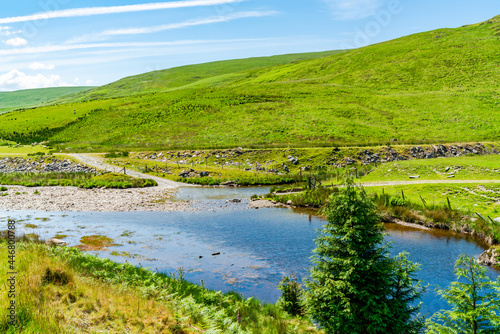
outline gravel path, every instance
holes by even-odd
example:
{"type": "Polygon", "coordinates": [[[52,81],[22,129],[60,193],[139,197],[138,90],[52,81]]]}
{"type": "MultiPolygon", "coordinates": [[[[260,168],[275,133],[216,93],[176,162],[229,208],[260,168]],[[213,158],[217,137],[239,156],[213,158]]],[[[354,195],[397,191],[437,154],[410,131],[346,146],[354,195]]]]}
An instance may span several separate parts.
{"type": "MultiPolygon", "coordinates": [[[[102,158],[95,157],[84,154],[79,154],[76,153],[72,154],[67,154],[70,156],[88,165],[101,169],[113,172],[119,172],[124,169],[104,162],[102,158]]],[[[158,183],[158,187],[151,188],[151,189],[158,188],[175,188],[189,186],[194,186],[188,184],[177,182],[162,178],[145,174],[131,170],[127,169],[126,171],[127,175],[139,178],[153,179],[158,183]]]]}
{"type": "MultiPolygon", "coordinates": [[[[172,200],[176,188],[189,185],[133,171],[127,170],[128,175],[140,178],[148,178],[156,181],[159,186],[142,188],[118,189],[83,189],[75,187],[36,187],[8,186],[7,196],[0,196],[0,210],[29,210],[52,211],[182,211],[189,210],[189,203],[185,202],[172,200]]],[[[110,171],[119,172],[119,167],[104,163],[102,159],[83,154],[69,154],[69,155],[87,165],[110,171]]]]}

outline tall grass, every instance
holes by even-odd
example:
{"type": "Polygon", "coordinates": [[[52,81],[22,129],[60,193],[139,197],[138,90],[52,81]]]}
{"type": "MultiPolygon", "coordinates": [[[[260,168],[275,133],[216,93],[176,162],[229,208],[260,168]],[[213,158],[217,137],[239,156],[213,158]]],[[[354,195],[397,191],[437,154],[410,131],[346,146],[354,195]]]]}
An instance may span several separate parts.
{"type": "MultiPolygon", "coordinates": [[[[224,293],[207,289],[202,285],[196,285],[186,281],[182,269],[170,276],[128,264],[120,264],[84,253],[74,248],[48,247],[43,244],[18,242],[17,269],[19,273],[17,306],[19,326],[15,329],[8,325],[6,319],[6,299],[0,299],[0,331],[7,333],[76,333],[97,331],[147,333],[151,332],[180,333],[202,332],[223,333],[311,333],[318,332],[307,320],[290,316],[276,305],[264,304],[253,298],[244,299],[237,292],[224,293]]],[[[6,241],[0,241],[0,255],[6,255],[6,241]]],[[[7,272],[4,261],[0,265],[0,279],[7,272]]]]}

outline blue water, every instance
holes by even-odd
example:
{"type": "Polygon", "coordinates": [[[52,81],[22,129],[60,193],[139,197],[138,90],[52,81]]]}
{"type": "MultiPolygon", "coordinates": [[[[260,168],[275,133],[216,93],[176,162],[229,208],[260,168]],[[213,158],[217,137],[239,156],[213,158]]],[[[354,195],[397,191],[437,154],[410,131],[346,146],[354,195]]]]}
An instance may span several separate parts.
{"type": "MultiPolygon", "coordinates": [[[[65,240],[71,245],[77,245],[82,236],[101,234],[111,237],[119,246],[111,247],[107,250],[92,253],[121,262],[128,262],[163,272],[171,273],[182,267],[188,280],[198,284],[202,278],[206,287],[226,291],[234,290],[247,297],[254,296],[266,302],[275,302],[280,294],[276,287],[282,276],[293,274],[301,278],[306,277],[317,231],[326,222],[306,213],[280,208],[248,209],[248,197],[256,193],[269,192],[266,188],[215,189],[211,188],[182,188],[178,194],[178,198],[194,200],[198,211],[188,212],[54,212],[18,211],[0,212],[0,225],[6,224],[8,218],[24,220],[18,223],[18,233],[36,232],[45,240],[57,234],[69,235],[65,240]],[[241,198],[242,202],[237,204],[227,203],[231,198],[241,198]],[[23,226],[28,223],[36,224],[39,228],[31,229],[23,226]]],[[[461,253],[477,256],[485,249],[472,239],[445,231],[425,231],[389,224],[386,240],[392,242],[391,254],[396,254],[405,250],[409,252],[411,260],[423,265],[418,277],[431,285],[429,291],[424,297],[424,313],[431,313],[447,306],[434,294],[435,284],[445,287],[455,279],[453,272],[454,262],[461,253]]],[[[498,276],[498,272],[488,269],[492,277],[498,276]]]]}

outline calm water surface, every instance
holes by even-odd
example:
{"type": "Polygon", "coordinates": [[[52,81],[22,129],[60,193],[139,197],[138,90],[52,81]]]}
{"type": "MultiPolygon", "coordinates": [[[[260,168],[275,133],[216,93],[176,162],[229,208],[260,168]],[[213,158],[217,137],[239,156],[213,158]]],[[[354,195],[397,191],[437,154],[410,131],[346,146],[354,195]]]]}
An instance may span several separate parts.
{"type": "MultiPolygon", "coordinates": [[[[306,277],[317,231],[326,222],[307,213],[278,208],[248,209],[248,199],[251,195],[268,193],[269,187],[252,188],[181,188],[177,194],[178,199],[193,201],[196,212],[72,212],[0,211],[0,222],[5,225],[8,218],[24,220],[18,224],[18,232],[39,233],[45,240],[57,234],[69,235],[65,240],[71,245],[77,245],[82,236],[101,234],[111,237],[119,246],[93,253],[120,262],[128,262],[170,273],[182,267],[186,271],[188,280],[198,284],[202,278],[206,287],[226,291],[235,290],[247,297],[253,296],[267,302],[275,302],[280,294],[276,287],[282,276],[294,274],[301,278],[306,277]],[[226,201],[235,198],[243,199],[241,203],[233,204],[226,201]],[[23,226],[28,223],[35,224],[39,228],[31,229],[23,226]]],[[[435,284],[445,287],[454,280],[453,267],[455,261],[461,253],[477,256],[486,248],[472,239],[445,231],[428,231],[388,224],[386,241],[392,242],[391,254],[396,254],[405,250],[409,252],[411,261],[423,264],[418,276],[431,286],[423,301],[425,305],[424,312],[434,312],[447,306],[433,292],[435,284]]],[[[498,272],[488,269],[491,278],[498,276],[498,272]]]]}

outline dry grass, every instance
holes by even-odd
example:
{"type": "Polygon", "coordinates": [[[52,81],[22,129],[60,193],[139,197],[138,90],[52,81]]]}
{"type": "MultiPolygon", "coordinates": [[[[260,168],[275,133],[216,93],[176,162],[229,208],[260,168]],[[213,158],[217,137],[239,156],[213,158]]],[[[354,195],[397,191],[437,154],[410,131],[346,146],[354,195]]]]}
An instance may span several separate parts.
{"type": "MultiPolygon", "coordinates": [[[[182,333],[186,332],[178,322],[170,306],[142,296],[137,292],[122,286],[111,285],[98,280],[87,277],[77,272],[70,266],[58,260],[48,257],[45,246],[37,244],[19,244],[16,261],[17,279],[17,302],[18,325],[16,329],[8,326],[6,319],[6,311],[9,300],[6,296],[6,291],[2,288],[0,302],[0,332],[5,333],[141,333],[182,333]]],[[[7,272],[6,261],[2,261],[0,277],[5,282],[7,272]]],[[[7,247],[5,243],[1,243],[0,255],[5,259],[7,247]]]]}

